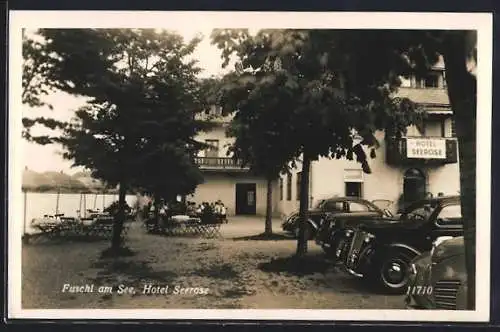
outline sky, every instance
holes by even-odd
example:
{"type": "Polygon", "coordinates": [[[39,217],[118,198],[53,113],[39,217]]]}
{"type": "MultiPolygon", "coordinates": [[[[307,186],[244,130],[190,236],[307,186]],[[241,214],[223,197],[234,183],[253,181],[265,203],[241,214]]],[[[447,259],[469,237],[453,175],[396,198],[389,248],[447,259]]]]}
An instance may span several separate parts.
{"type": "MultiPolygon", "coordinates": [[[[187,14],[180,12],[158,13],[146,12],[139,15],[134,12],[109,13],[105,12],[94,13],[90,12],[46,13],[32,12],[28,11],[10,19],[11,25],[30,29],[42,27],[50,28],[71,27],[129,27],[131,21],[137,27],[163,27],[167,24],[187,40],[201,33],[204,37],[192,56],[199,61],[199,66],[204,69],[200,76],[208,76],[222,74],[220,51],[210,43],[209,37],[213,28],[249,28],[252,33],[261,28],[283,28],[287,27],[302,28],[377,28],[430,28],[437,29],[482,27],[486,21],[478,17],[473,20],[468,16],[464,18],[458,14],[448,15],[440,15],[440,20],[433,20],[421,13],[409,14],[393,13],[389,20],[387,14],[361,13],[345,15],[338,13],[321,13],[309,14],[301,13],[237,13],[195,12],[187,14]]],[[[20,150],[19,163],[25,167],[38,172],[53,171],[62,171],[72,174],[82,169],[71,168],[72,162],[61,158],[62,147],[58,145],[39,146],[22,140],[16,147],[20,150]]],[[[85,103],[84,99],[71,96],[61,92],[50,94],[45,100],[55,107],[52,111],[46,108],[36,109],[22,108],[23,116],[48,116],[61,120],[70,120],[75,110],[85,103]]],[[[18,58],[17,64],[20,68],[20,48],[15,54],[18,58]]],[[[483,33],[481,40],[489,42],[488,35],[483,33]]],[[[34,128],[33,134],[40,133],[41,128],[34,128]]]]}
{"type": "MultiPolygon", "coordinates": [[[[72,161],[64,159],[61,155],[63,150],[61,145],[57,144],[52,144],[43,146],[23,140],[22,145],[24,160],[24,166],[31,170],[38,172],[53,171],[62,171],[66,173],[72,174],[83,169],[78,167],[72,167],[72,161]]],[[[220,52],[215,46],[210,44],[210,37],[211,29],[196,30],[188,27],[188,28],[175,31],[185,38],[186,42],[201,33],[204,37],[191,57],[199,61],[198,66],[204,70],[199,76],[206,77],[225,73],[230,68],[222,69],[222,60],[220,57],[220,52]]],[[[76,97],[63,92],[57,91],[42,99],[53,106],[53,110],[46,108],[30,108],[23,105],[23,116],[29,117],[40,116],[51,117],[59,120],[66,121],[70,120],[74,115],[74,111],[85,104],[86,99],[82,97],[76,97]]],[[[32,129],[32,134],[40,134],[48,132],[43,127],[38,126],[32,129]]]]}

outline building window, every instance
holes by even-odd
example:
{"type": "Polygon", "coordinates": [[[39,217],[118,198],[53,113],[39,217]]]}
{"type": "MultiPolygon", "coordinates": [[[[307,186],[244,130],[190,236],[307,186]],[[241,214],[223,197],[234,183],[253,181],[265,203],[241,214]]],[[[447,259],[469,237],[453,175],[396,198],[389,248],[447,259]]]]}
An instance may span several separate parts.
{"type": "Polygon", "coordinates": [[[206,114],[211,117],[218,117],[222,115],[222,107],[218,106],[212,106],[210,109],[205,111],[205,115],[206,114]]]}
{"type": "Polygon", "coordinates": [[[361,198],[362,196],[362,182],[345,182],[345,195],[348,197],[356,197],[361,198]]]}
{"type": "Polygon", "coordinates": [[[443,119],[427,119],[425,120],[424,121],[423,136],[434,137],[445,137],[445,120],[443,119]]]}
{"type": "Polygon", "coordinates": [[[300,202],[300,197],[301,189],[300,191],[301,186],[302,176],[302,172],[298,172],[296,175],[296,200],[299,200],[300,202]]]}
{"type": "Polygon", "coordinates": [[[284,188],[283,183],[283,179],[281,176],[279,179],[279,193],[280,201],[283,201],[283,190],[284,188]]]}
{"type": "Polygon", "coordinates": [[[452,118],[451,123],[451,137],[456,137],[456,127],[455,120],[456,119],[452,118]]]}
{"type": "Polygon", "coordinates": [[[426,76],[423,81],[425,89],[426,88],[438,88],[439,86],[439,76],[436,74],[430,74],[426,76]]]}
{"type": "Polygon", "coordinates": [[[359,169],[345,169],[344,172],[345,194],[345,196],[352,197],[359,197],[361,198],[363,194],[362,191],[363,175],[363,171],[359,169]]]}
{"type": "Polygon", "coordinates": [[[205,150],[205,157],[214,158],[218,157],[219,153],[219,140],[212,139],[208,139],[204,142],[210,147],[205,150]]]}
{"type": "Polygon", "coordinates": [[[292,197],[292,175],[293,174],[289,173],[287,175],[286,192],[287,190],[286,197],[289,202],[290,201],[292,197]]]}

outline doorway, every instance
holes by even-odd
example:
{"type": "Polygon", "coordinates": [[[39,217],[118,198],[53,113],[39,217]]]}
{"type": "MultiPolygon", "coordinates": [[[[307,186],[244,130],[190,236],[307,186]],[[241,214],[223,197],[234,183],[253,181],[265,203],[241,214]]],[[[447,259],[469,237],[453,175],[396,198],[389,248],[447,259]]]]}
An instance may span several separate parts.
{"type": "Polygon", "coordinates": [[[422,199],[426,198],[426,180],[425,176],[422,171],[418,169],[413,168],[407,170],[404,175],[403,194],[403,199],[406,204],[422,199]]]}
{"type": "Polygon", "coordinates": [[[235,213],[238,215],[256,215],[256,183],[236,183],[236,204],[235,213]]]}

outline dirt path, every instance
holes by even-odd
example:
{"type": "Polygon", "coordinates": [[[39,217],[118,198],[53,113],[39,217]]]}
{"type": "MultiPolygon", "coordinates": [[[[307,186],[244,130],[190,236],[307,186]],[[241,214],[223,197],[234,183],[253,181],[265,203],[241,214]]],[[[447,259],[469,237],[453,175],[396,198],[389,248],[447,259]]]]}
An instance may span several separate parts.
{"type": "MultiPolygon", "coordinates": [[[[400,309],[404,307],[402,296],[387,296],[373,293],[358,281],[338,270],[323,259],[321,249],[311,241],[305,266],[298,268],[288,258],[295,253],[296,241],[280,234],[274,241],[247,239],[263,230],[263,221],[255,218],[236,218],[222,228],[223,239],[212,239],[169,237],[147,234],[138,222],[132,224],[127,243],[136,255],[115,259],[99,259],[100,254],[109,244],[105,242],[93,243],[26,244],[23,248],[23,289],[22,300],[24,308],[196,308],[204,309],[243,308],[351,309],[356,308],[379,309],[400,309]],[[63,290],[65,283],[72,286],[95,285],[90,293],[71,293],[63,290]],[[135,294],[117,294],[125,287],[134,287],[135,294]],[[114,287],[112,294],[99,292],[100,286],[114,287]],[[167,294],[161,294],[161,288],[165,289],[168,285],[167,294]],[[157,294],[144,294],[151,291],[157,294]]],[[[279,232],[279,220],[273,226],[279,232]]]]}

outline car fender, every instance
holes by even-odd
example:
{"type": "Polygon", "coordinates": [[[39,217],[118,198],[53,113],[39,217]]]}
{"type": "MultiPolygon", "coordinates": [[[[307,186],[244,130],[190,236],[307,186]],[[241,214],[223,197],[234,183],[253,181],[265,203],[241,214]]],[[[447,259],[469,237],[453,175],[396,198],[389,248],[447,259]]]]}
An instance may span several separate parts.
{"type": "Polygon", "coordinates": [[[393,243],[389,245],[388,245],[386,249],[386,251],[389,251],[395,249],[405,251],[415,255],[415,256],[419,256],[423,253],[418,250],[408,245],[401,243],[393,243]]]}

